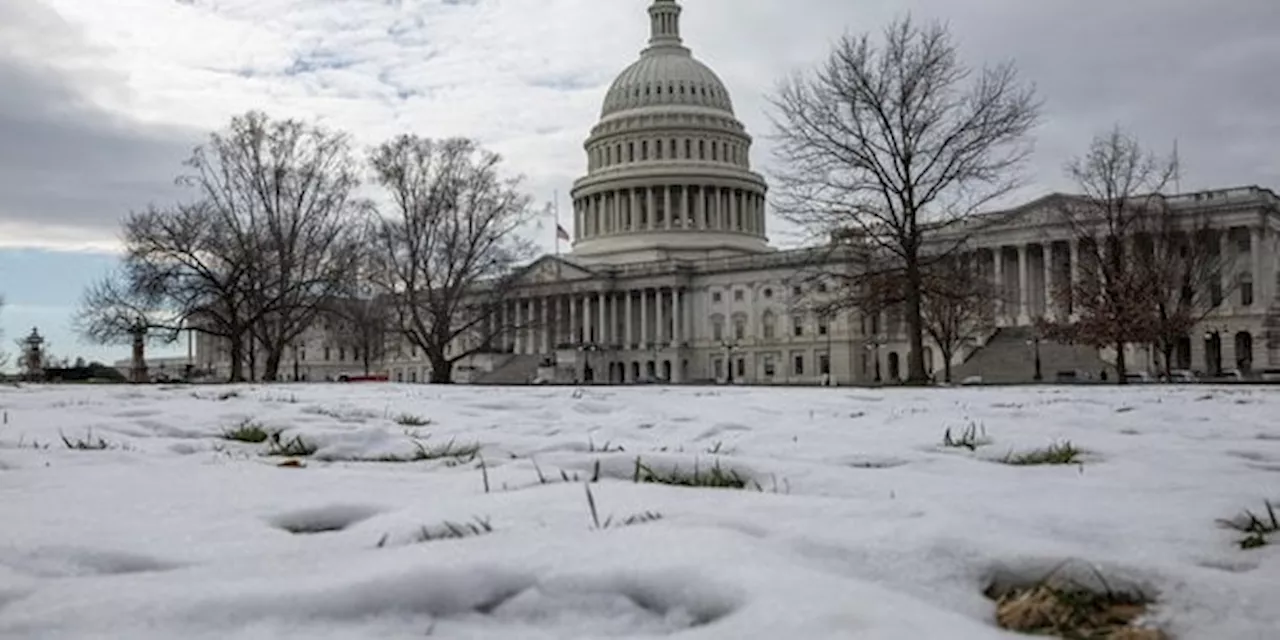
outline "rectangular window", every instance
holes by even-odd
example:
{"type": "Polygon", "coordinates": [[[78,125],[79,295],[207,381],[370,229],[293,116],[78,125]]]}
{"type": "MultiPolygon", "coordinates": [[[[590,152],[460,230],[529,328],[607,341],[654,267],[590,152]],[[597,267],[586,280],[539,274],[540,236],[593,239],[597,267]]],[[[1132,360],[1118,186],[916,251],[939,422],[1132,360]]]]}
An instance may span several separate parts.
{"type": "Polygon", "coordinates": [[[723,322],[715,321],[712,326],[713,332],[713,340],[719,341],[723,340],[723,322]]]}
{"type": "Polygon", "coordinates": [[[1254,296],[1252,283],[1252,279],[1242,279],[1240,286],[1240,298],[1242,306],[1251,306],[1254,302],[1254,296]]]}
{"type": "Polygon", "coordinates": [[[741,321],[736,321],[734,328],[735,339],[740,340],[745,339],[745,323],[741,321]]]}
{"type": "Polygon", "coordinates": [[[713,376],[716,380],[724,377],[724,361],[718,357],[713,360],[713,376]]]}
{"type": "Polygon", "coordinates": [[[824,336],[828,334],[829,328],[829,321],[827,317],[823,316],[819,316],[817,322],[818,334],[824,336]]]}
{"type": "Polygon", "coordinates": [[[743,290],[739,289],[734,291],[734,301],[741,301],[744,299],[744,295],[743,290]]]}
{"type": "Polygon", "coordinates": [[[648,141],[642,141],[641,143],[640,160],[647,160],[648,158],[649,146],[648,141]]]}
{"type": "MultiPolygon", "coordinates": [[[[822,375],[830,375],[830,356],[824,353],[819,355],[819,373],[822,375]]],[[[864,354],[863,363],[863,367],[865,371],[865,356],[864,354]]]]}
{"type": "Polygon", "coordinates": [[[794,336],[799,337],[804,335],[804,324],[802,316],[792,316],[792,328],[794,336]]]}
{"type": "Polygon", "coordinates": [[[712,300],[716,303],[720,303],[722,300],[722,294],[719,292],[714,292],[712,295],[712,300]]]}
{"type": "Polygon", "coordinates": [[[324,361],[330,361],[331,357],[331,348],[326,346],[324,349],[324,361]]]}
{"type": "Polygon", "coordinates": [[[773,356],[769,355],[765,355],[763,358],[763,372],[765,376],[771,378],[775,376],[775,368],[773,356]]]}
{"type": "Polygon", "coordinates": [[[735,361],[735,375],[739,378],[745,377],[745,359],[740,358],[735,361]]]}
{"type": "Polygon", "coordinates": [[[804,375],[804,359],[803,355],[795,355],[793,359],[793,375],[800,376],[804,375]]]}

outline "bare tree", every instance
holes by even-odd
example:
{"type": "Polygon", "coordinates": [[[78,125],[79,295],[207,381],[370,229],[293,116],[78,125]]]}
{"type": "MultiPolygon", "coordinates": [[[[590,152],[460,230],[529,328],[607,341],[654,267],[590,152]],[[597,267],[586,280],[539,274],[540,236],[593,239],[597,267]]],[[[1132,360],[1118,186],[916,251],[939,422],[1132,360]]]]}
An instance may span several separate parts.
{"type": "MultiPolygon", "coordinates": [[[[1029,133],[1039,118],[1039,103],[1032,88],[1021,83],[1011,62],[983,69],[975,75],[958,57],[956,45],[944,24],[919,26],[908,17],[894,21],[884,32],[884,42],[876,47],[868,35],[843,37],[820,69],[809,75],[796,75],[783,84],[773,101],[778,157],[784,167],[775,180],[776,208],[783,217],[815,233],[858,237],[882,254],[866,272],[867,277],[880,277],[879,270],[891,270],[905,282],[905,315],[911,348],[908,360],[908,382],[921,384],[927,380],[923,357],[925,272],[931,261],[951,254],[950,248],[923,252],[927,234],[951,228],[955,222],[1003,197],[1022,184],[1020,171],[1030,151],[1029,133]]],[[[963,245],[964,235],[956,232],[954,248],[963,245]]]]}
{"type": "Polygon", "coordinates": [[[965,256],[953,256],[951,259],[933,264],[926,274],[922,310],[922,317],[925,330],[938,347],[942,361],[945,382],[952,383],[952,361],[958,350],[991,330],[994,325],[993,302],[996,296],[995,288],[990,278],[965,256]]]}
{"type": "Polygon", "coordinates": [[[519,178],[505,179],[499,175],[500,157],[465,139],[432,140],[404,134],[377,147],[370,156],[376,179],[393,202],[393,216],[380,222],[376,233],[377,265],[374,271],[380,290],[391,304],[396,329],[407,342],[422,349],[431,366],[431,382],[451,383],[453,364],[490,344],[497,333],[512,327],[511,319],[496,311],[508,299],[519,264],[532,255],[532,245],[516,236],[516,231],[533,217],[530,197],[520,192],[519,178]]]}
{"type": "Polygon", "coordinates": [[[115,273],[96,282],[85,291],[73,321],[74,326],[83,337],[95,344],[127,344],[131,346],[131,367],[129,380],[134,383],[144,383],[149,380],[145,354],[146,345],[153,341],[171,343],[177,340],[181,330],[174,317],[163,309],[161,301],[145,291],[134,288],[124,273],[115,273]]]}
{"type": "Polygon", "coordinates": [[[207,144],[197,149],[187,163],[193,172],[180,180],[194,187],[240,243],[239,252],[252,257],[252,268],[244,282],[250,311],[252,335],[264,350],[263,380],[276,381],[285,349],[316,321],[324,303],[345,289],[345,280],[357,265],[360,249],[357,223],[368,205],[354,194],[360,182],[348,135],[290,119],[274,121],[261,112],[251,112],[233,118],[227,130],[212,134],[207,144]]]}
{"type": "MultiPolygon", "coordinates": [[[[956,254],[944,259],[931,262],[922,277],[922,325],[927,336],[937,345],[943,365],[944,381],[951,382],[951,361],[959,349],[990,331],[994,324],[993,303],[997,294],[992,282],[967,255],[956,254]]],[[[887,311],[900,315],[906,299],[906,283],[901,274],[890,271],[879,271],[876,276],[862,278],[862,287],[854,300],[865,313],[877,314],[887,311]]],[[[846,296],[836,304],[843,304],[850,299],[846,296]]]]}
{"type": "Polygon", "coordinates": [[[332,320],[330,325],[338,328],[335,336],[338,346],[353,350],[362,365],[365,377],[371,374],[373,365],[384,357],[388,335],[392,333],[391,321],[393,313],[393,306],[387,296],[358,294],[333,300],[327,308],[326,316],[332,320]]]}
{"type": "Polygon", "coordinates": [[[1206,215],[1178,212],[1166,206],[1152,210],[1138,239],[1138,251],[1133,268],[1148,276],[1153,287],[1152,345],[1160,355],[1161,366],[1165,377],[1171,377],[1178,343],[1189,338],[1192,331],[1242,285],[1235,263],[1220,251],[1218,231],[1212,228],[1206,215]]]}
{"type": "Polygon", "coordinates": [[[1066,283],[1054,294],[1078,316],[1073,322],[1044,323],[1046,336],[1062,341],[1115,350],[1117,383],[1126,383],[1126,345],[1155,343],[1161,284],[1152,269],[1145,268],[1138,241],[1154,221],[1169,216],[1164,190],[1177,172],[1176,159],[1163,160],[1144,150],[1136,139],[1117,128],[1094,138],[1087,154],[1068,163],[1067,172],[1081,194],[1064,200],[1057,209],[1062,219],[1071,229],[1080,248],[1075,284],[1066,283]]]}
{"type": "Polygon", "coordinates": [[[255,262],[253,239],[240,232],[205,202],[198,202],[131,214],[124,223],[124,241],[126,252],[123,268],[127,289],[152,302],[148,306],[169,325],[182,324],[193,330],[227,340],[230,363],[230,381],[243,381],[246,340],[255,317],[251,309],[249,282],[255,262]]]}

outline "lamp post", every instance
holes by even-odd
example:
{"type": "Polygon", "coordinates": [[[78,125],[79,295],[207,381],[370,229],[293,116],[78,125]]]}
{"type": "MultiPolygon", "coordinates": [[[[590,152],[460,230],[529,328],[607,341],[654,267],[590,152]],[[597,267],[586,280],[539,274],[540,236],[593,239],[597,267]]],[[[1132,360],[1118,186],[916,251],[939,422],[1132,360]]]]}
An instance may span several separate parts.
{"type": "Polygon", "coordinates": [[[878,337],[873,336],[869,338],[865,348],[872,353],[874,376],[873,381],[878,384],[882,382],[881,370],[879,356],[879,349],[880,345],[878,337]]]}
{"type": "Polygon", "coordinates": [[[1033,381],[1040,382],[1043,380],[1040,346],[1040,337],[1034,334],[1033,337],[1027,340],[1027,345],[1033,349],[1034,359],[1034,366],[1033,381]]]}

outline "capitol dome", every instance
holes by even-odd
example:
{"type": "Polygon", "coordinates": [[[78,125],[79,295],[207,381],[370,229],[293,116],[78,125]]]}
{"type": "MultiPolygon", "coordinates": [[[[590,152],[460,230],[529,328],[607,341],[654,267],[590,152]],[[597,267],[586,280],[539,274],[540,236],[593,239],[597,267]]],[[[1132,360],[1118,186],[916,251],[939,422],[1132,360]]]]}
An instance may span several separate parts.
{"type": "Polygon", "coordinates": [[[722,82],[710,68],[693,58],[689,50],[682,47],[671,47],[643,56],[620,74],[610,88],[604,101],[601,118],[619,111],[652,106],[678,105],[707,107],[733,114],[733,109],[729,95],[722,82]]]}
{"type": "Polygon", "coordinates": [[[731,97],[720,78],[685,47],[680,34],[681,6],[674,0],[654,0],[649,8],[650,39],[640,58],[618,74],[604,98],[599,121],[584,144],[588,159],[587,175],[574,183],[574,255],[585,262],[624,263],[680,258],[708,258],[770,251],[765,230],[765,180],[750,168],[749,155],[752,140],[734,113],[731,97]]]}

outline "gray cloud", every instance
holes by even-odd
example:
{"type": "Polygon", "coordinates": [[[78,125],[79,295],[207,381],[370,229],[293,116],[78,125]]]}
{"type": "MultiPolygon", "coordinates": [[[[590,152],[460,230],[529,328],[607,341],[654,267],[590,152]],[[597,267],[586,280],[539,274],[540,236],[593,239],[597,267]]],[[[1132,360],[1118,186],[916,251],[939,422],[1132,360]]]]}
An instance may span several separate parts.
{"type": "Polygon", "coordinates": [[[1070,188],[1061,174],[1064,161],[1082,152],[1093,134],[1117,124],[1134,132],[1153,150],[1168,152],[1177,138],[1184,169],[1184,189],[1223,187],[1249,183],[1280,188],[1280,119],[1274,115],[1280,96],[1280,7],[1274,0],[1231,0],[1216,3],[1193,0],[920,0],[849,3],[843,0],[807,0],[804,12],[762,1],[708,0],[686,10],[694,26],[712,33],[695,36],[694,47],[725,75],[753,132],[768,133],[763,95],[772,89],[773,77],[761,77],[761,62],[771,51],[786,68],[807,67],[820,62],[830,42],[844,32],[878,31],[887,20],[906,11],[921,19],[940,19],[950,24],[965,59],[975,64],[1013,59],[1024,78],[1036,84],[1045,102],[1044,122],[1037,132],[1037,152],[1031,168],[1035,191],[1070,188]],[[753,40],[759,51],[738,56],[753,40]]]}
{"type": "MultiPolygon", "coordinates": [[[[399,132],[475,136],[508,156],[510,169],[528,174],[530,188],[548,201],[558,189],[564,210],[571,181],[586,168],[582,142],[593,125],[610,78],[632,61],[647,37],[646,0],[567,0],[476,4],[425,0],[373,3],[360,0],[221,2],[206,0],[141,7],[125,20],[102,11],[100,0],[59,3],[79,25],[98,25],[97,40],[127,53],[93,74],[54,64],[70,49],[85,48],[89,39],[41,4],[0,0],[0,41],[26,44],[0,56],[0,219],[79,225],[112,233],[121,213],[175,192],[169,181],[202,131],[223,124],[227,115],[250,108],[314,117],[351,130],[366,144],[399,132]],[[88,97],[128,86],[149,116],[192,129],[144,126],[96,105],[88,97]]],[[[727,82],[739,116],[756,137],[755,164],[769,172],[767,95],[785,72],[821,63],[831,42],[845,32],[875,31],[902,11],[950,22],[965,58],[975,63],[1013,59],[1045,99],[1045,120],[1039,130],[1028,196],[1069,187],[1062,175],[1063,162],[1083,151],[1091,136],[1116,124],[1130,129],[1161,152],[1180,141],[1186,190],[1252,184],[1280,187],[1280,119],[1273,114],[1280,97],[1280,6],[1275,0],[873,0],[690,0],[685,3],[685,42],[727,82]]]]}
{"type": "Polygon", "coordinates": [[[131,209],[173,197],[178,192],[171,182],[198,137],[191,131],[135,123],[95,105],[87,95],[92,88],[114,80],[44,62],[45,54],[65,53],[68,47],[80,46],[71,27],[34,3],[0,3],[0,39],[8,43],[12,34],[38,32],[42,40],[27,39],[26,46],[0,48],[0,176],[0,221],[37,236],[43,227],[71,227],[84,231],[84,236],[114,237],[120,218],[131,209]]]}

